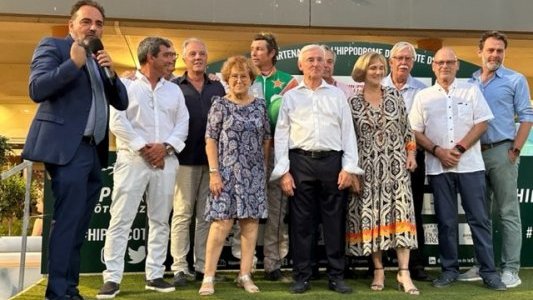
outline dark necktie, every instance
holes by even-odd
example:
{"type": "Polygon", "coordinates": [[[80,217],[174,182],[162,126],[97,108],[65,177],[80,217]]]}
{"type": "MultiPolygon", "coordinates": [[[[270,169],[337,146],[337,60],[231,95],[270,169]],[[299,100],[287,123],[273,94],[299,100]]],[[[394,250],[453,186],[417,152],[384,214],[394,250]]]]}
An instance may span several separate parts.
{"type": "Polygon", "coordinates": [[[94,133],[94,137],[96,144],[100,143],[104,139],[107,127],[107,105],[104,92],[103,84],[100,78],[97,65],[92,57],[87,57],[87,68],[90,78],[94,102],[93,101],[94,107],[95,116],[94,133]]]}

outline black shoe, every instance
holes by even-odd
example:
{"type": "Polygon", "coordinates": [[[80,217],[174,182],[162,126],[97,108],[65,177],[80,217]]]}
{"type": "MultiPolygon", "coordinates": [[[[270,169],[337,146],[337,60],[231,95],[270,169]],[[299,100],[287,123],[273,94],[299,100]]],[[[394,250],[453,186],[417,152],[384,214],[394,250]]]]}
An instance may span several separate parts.
{"type": "Polygon", "coordinates": [[[499,291],[503,291],[507,290],[507,288],[505,284],[503,283],[499,277],[495,276],[496,277],[488,279],[483,278],[483,282],[485,286],[489,289],[499,291]]]}
{"type": "Polygon", "coordinates": [[[120,285],[117,283],[109,281],[108,281],[103,284],[103,285],[96,296],[97,299],[111,299],[115,298],[116,295],[120,293],[120,285]]]}
{"type": "Polygon", "coordinates": [[[291,292],[294,293],[303,293],[310,289],[311,288],[310,285],[309,281],[295,281],[292,286],[291,288],[291,292]]]}
{"type": "Polygon", "coordinates": [[[84,300],[84,298],[78,293],[79,294],[71,295],[67,295],[67,298],[71,300],[84,300]]]}
{"type": "Polygon", "coordinates": [[[338,279],[334,280],[329,280],[328,287],[329,289],[339,293],[345,294],[352,293],[352,288],[347,285],[343,279],[338,279]]]}
{"type": "Polygon", "coordinates": [[[187,278],[184,272],[183,271],[179,271],[181,272],[176,273],[173,278],[173,283],[175,287],[181,287],[186,286],[187,282],[187,278]]]}
{"type": "Polygon", "coordinates": [[[165,293],[175,291],[175,286],[167,282],[161,278],[156,278],[158,279],[150,280],[146,280],[145,289],[148,290],[152,290],[165,293]]]}
{"type": "Polygon", "coordinates": [[[449,286],[458,279],[456,277],[441,275],[439,278],[435,279],[432,283],[433,286],[437,288],[444,288],[449,286]]]}
{"type": "Polygon", "coordinates": [[[410,270],[411,279],[413,280],[420,281],[430,282],[434,280],[423,268],[418,268],[410,270]]]}
{"type": "Polygon", "coordinates": [[[280,269],[276,269],[276,270],[270,272],[266,272],[265,270],[264,278],[267,280],[272,281],[279,281],[283,276],[283,275],[280,269]]]}

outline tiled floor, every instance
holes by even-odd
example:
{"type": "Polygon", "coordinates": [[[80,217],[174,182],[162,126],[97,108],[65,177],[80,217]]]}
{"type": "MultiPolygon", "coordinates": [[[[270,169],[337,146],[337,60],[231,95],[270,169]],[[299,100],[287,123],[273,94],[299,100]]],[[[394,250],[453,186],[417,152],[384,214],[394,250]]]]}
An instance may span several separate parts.
{"type": "MultiPolygon", "coordinates": [[[[14,267],[5,267],[1,266],[0,269],[0,300],[10,299],[9,298],[14,295],[18,292],[18,286],[19,270],[18,266],[14,267]]],[[[23,289],[25,289],[38,281],[43,277],[40,273],[40,267],[26,267],[24,277],[24,285],[23,289]]]]}
{"type": "MultiPolygon", "coordinates": [[[[18,292],[20,266],[20,252],[14,252],[20,250],[20,239],[14,239],[10,237],[2,237],[0,244],[0,300],[8,299],[18,292]]],[[[28,240],[28,245],[27,249],[33,252],[27,252],[26,255],[24,273],[24,289],[35,283],[43,277],[40,273],[41,265],[40,238],[37,240],[34,238],[28,240]]]]}

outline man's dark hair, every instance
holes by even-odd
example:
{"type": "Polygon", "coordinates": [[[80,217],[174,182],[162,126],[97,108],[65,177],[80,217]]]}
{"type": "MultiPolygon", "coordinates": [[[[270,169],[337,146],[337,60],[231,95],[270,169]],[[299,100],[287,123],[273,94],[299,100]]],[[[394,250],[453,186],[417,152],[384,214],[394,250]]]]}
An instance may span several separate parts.
{"type": "Polygon", "coordinates": [[[261,32],[263,33],[259,33],[254,36],[253,41],[263,40],[266,41],[267,48],[269,53],[273,52],[274,50],[275,54],[272,59],[272,64],[275,65],[277,61],[277,56],[279,52],[279,50],[277,42],[273,34],[271,33],[261,32]]]}
{"type": "Polygon", "coordinates": [[[485,41],[489,38],[493,38],[498,40],[503,41],[504,45],[505,50],[506,49],[508,45],[507,36],[503,33],[493,30],[495,31],[488,31],[482,34],[482,35],[479,41],[479,49],[482,50],[483,50],[484,45],[485,41]]]}
{"type": "Polygon", "coordinates": [[[74,18],[78,10],[83,6],[91,6],[99,10],[99,11],[104,19],[105,19],[105,14],[103,6],[98,3],[98,2],[91,0],[81,0],[77,2],[72,6],[70,16],[71,14],[71,18],[74,18]]]}
{"type": "Polygon", "coordinates": [[[159,55],[160,50],[160,46],[162,45],[169,48],[172,47],[172,43],[170,40],[159,37],[147,37],[140,42],[137,50],[138,54],[138,59],[141,66],[147,63],[148,54],[155,56],[159,55]]]}

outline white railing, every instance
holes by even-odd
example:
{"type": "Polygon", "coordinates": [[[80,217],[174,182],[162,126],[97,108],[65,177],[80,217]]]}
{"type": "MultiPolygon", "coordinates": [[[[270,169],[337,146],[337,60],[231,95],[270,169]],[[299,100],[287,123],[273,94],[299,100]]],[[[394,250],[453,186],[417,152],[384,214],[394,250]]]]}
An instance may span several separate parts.
{"type": "Polygon", "coordinates": [[[22,241],[20,257],[19,275],[18,288],[17,292],[23,291],[24,283],[24,278],[27,242],[27,233],[29,225],[30,211],[30,203],[32,171],[32,162],[25,160],[22,163],[2,173],[1,174],[1,180],[7,179],[11,176],[18,174],[20,171],[24,171],[24,173],[26,180],[24,207],[23,217],[22,234],[22,241]]]}

